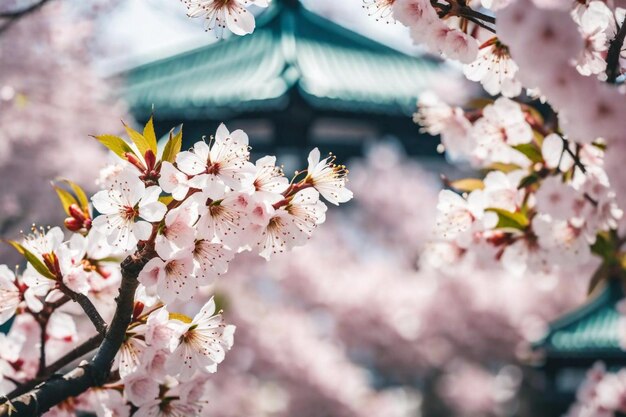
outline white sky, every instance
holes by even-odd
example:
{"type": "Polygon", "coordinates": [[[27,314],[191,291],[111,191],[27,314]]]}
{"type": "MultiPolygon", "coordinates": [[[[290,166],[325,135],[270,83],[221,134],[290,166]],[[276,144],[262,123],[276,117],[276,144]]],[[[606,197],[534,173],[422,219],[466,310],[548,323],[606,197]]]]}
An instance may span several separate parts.
{"type": "MultiPolygon", "coordinates": [[[[207,44],[213,42],[213,36],[204,31],[201,19],[187,19],[185,6],[178,0],[124,0],[116,10],[99,24],[99,29],[106,52],[106,58],[99,59],[98,68],[106,75],[146,62],[207,44]]],[[[362,0],[302,0],[305,5],[316,12],[332,19],[344,26],[396,48],[409,52],[415,52],[416,48],[412,46],[406,29],[400,25],[391,25],[376,21],[367,15],[367,11],[362,8],[362,0]]]]}

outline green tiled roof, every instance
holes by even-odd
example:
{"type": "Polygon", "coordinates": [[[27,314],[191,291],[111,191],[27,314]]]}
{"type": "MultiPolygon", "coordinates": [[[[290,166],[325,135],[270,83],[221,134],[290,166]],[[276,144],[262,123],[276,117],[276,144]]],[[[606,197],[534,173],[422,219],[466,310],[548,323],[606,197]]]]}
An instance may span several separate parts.
{"type": "Polygon", "coordinates": [[[626,353],[620,349],[618,320],[620,316],[616,308],[617,303],[625,297],[620,281],[614,279],[596,297],[580,308],[569,313],[552,323],[545,337],[535,344],[535,348],[543,349],[548,357],[587,357],[598,356],[598,360],[603,356],[610,356],[617,355],[626,357],[626,353]]]}
{"type": "Polygon", "coordinates": [[[182,118],[222,118],[243,112],[280,110],[288,106],[290,90],[294,90],[314,108],[362,113],[408,115],[414,111],[416,98],[433,80],[434,71],[442,71],[440,65],[432,59],[411,57],[341,27],[301,7],[286,7],[276,0],[273,6],[257,19],[258,27],[252,35],[231,38],[214,44],[134,68],[124,74],[125,84],[121,94],[126,98],[135,114],[148,114],[154,105],[160,115],[182,118]]]}

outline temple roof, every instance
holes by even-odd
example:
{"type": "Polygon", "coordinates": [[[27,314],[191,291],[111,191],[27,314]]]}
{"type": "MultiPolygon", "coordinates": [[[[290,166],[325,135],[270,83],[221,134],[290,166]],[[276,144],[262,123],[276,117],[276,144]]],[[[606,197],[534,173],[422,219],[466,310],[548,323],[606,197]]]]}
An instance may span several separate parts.
{"type": "Polygon", "coordinates": [[[624,292],[621,281],[613,280],[606,285],[596,296],[583,306],[565,315],[550,324],[549,329],[544,338],[535,344],[534,348],[543,350],[548,358],[585,358],[602,359],[620,357],[626,357],[625,353],[620,347],[620,336],[619,321],[620,315],[617,309],[617,305],[624,297],[624,292]]]}
{"type": "Polygon", "coordinates": [[[160,116],[182,119],[224,119],[248,112],[281,110],[288,106],[291,93],[295,91],[313,108],[341,112],[405,116],[414,112],[417,95],[435,81],[435,72],[441,73],[442,69],[438,62],[430,58],[409,56],[346,29],[307,10],[299,2],[278,1],[257,18],[257,28],[253,34],[241,37],[232,37],[223,41],[143,65],[122,74],[126,81],[122,93],[136,116],[148,115],[154,105],[160,116]]]}

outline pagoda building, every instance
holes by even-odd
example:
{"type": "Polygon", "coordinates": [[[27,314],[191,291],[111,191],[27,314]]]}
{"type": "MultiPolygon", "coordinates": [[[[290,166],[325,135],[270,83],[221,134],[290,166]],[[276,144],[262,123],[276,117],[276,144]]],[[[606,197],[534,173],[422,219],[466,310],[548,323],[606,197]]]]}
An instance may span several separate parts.
{"type": "Polygon", "coordinates": [[[213,133],[220,122],[225,122],[230,129],[242,128],[246,131],[256,152],[290,153],[299,154],[315,146],[345,157],[361,154],[365,143],[386,136],[392,136],[400,140],[409,154],[434,155],[438,142],[436,138],[420,135],[418,126],[412,122],[411,115],[415,112],[418,95],[442,78],[442,71],[451,71],[434,58],[410,56],[351,31],[308,10],[296,0],[277,0],[257,18],[257,27],[251,35],[230,38],[193,50],[145,64],[122,73],[122,94],[136,120],[146,120],[154,108],[157,130],[166,131],[183,122],[186,145],[204,135],[213,133]]]}

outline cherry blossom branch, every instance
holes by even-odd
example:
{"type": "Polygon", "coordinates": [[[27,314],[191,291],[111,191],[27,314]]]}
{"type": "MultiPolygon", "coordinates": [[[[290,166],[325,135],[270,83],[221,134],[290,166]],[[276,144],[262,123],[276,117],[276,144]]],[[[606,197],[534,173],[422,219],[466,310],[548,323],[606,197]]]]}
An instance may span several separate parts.
{"type": "Polygon", "coordinates": [[[468,16],[464,16],[465,19],[474,23],[480,27],[491,32],[495,34],[496,32],[496,30],[477,19],[473,17],[468,16]]]}
{"type": "Polygon", "coordinates": [[[60,288],[63,293],[67,296],[73,301],[79,304],[85,313],[93,324],[97,331],[101,334],[105,334],[106,332],[107,324],[101,316],[91,301],[86,295],[72,291],[72,290],[63,284],[61,284],[60,288]]]}
{"type": "Polygon", "coordinates": [[[102,334],[98,334],[89,339],[57,360],[53,363],[46,367],[41,376],[22,384],[15,382],[18,386],[6,396],[9,400],[19,396],[33,389],[39,384],[64,367],[96,349],[101,343],[104,337],[102,334]]]}
{"type": "Polygon", "coordinates": [[[607,65],[606,69],[607,81],[610,83],[615,83],[620,73],[620,68],[619,61],[621,52],[626,36],[626,22],[624,22],[619,29],[614,39],[610,43],[606,59],[607,65]]]}
{"type": "Polygon", "coordinates": [[[38,368],[37,375],[38,376],[42,375],[46,366],[46,355],[45,351],[46,343],[46,330],[49,319],[49,315],[47,315],[38,320],[40,328],[40,355],[38,368]]]}
{"type": "Polygon", "coordinates": [[[32,390],[0,405],[0,417],[10,416],[19,417],[27,417],[39,415],[68,398],[78,396],[90,388],[103,385],[107,380],[116,354],[123,343],[127,328],[131,321],[134,304],[134,297],[138,282],[137,277],[144,266],[155,255],[153,243],[148,242],[134,254],[127,257],[121,264],[122,277],[117,302],[116,310],[110,326],[99,347],[95,356],[88,362],[84,362],[74,369],[59,378],[53,377],[38,385],[32,390]]]}

